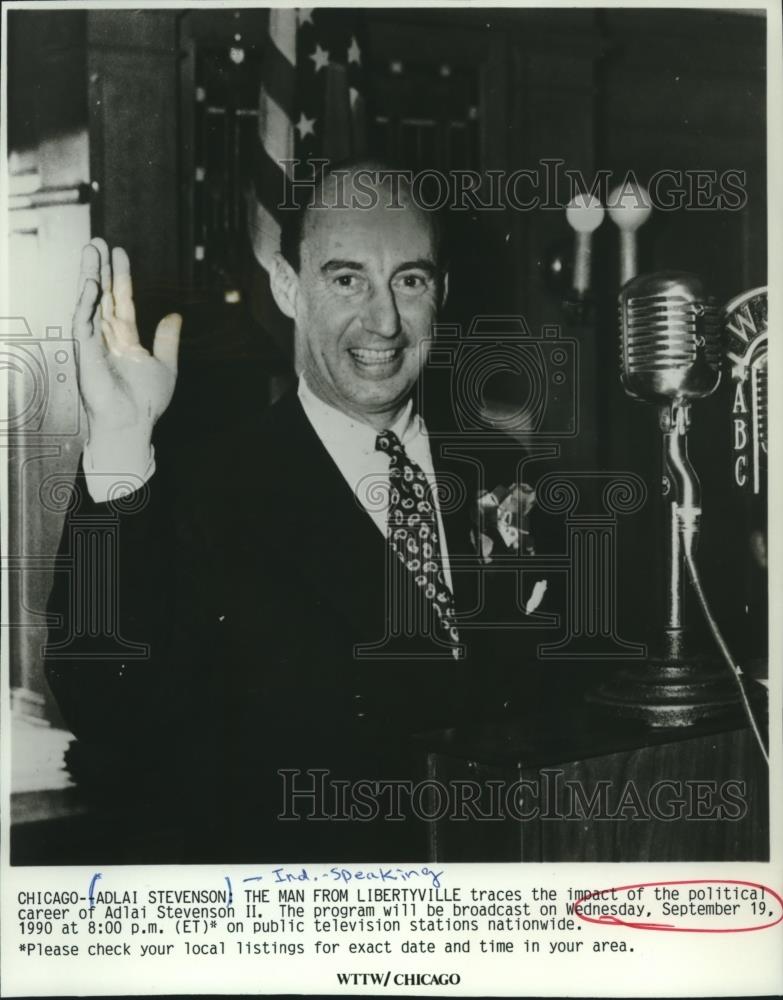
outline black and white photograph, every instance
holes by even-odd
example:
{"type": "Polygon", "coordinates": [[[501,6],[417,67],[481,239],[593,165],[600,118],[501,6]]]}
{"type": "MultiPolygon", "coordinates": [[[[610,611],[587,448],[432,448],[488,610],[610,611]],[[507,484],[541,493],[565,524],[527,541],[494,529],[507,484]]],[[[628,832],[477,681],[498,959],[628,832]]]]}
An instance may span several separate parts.
{"type": "MultiPolygon", "coordinates": [[[[768,349],[769,8],[763,4],[656,6],[234,6],[193,3],[9,3],[4,5],[6,288],[0,331],[0,362],[5,386],[3,511],[5,860],[23,884],[25,870],[90,871],[87,917],[124,866],[243,866],[248,884],[361,879],[439,893],[451,865],[506,865],[543,887],[561,865],[583,921],[600,886],[672,885],[719,875],[724,863],[771,863],[770,762],[779,767],[779,681],[769,658],[779,640],[768,576],[768,349]],[[608,882],[587,877],[591,864],[618,866],[608,882]]],[[[783,920],[782,886],[754,878],[719,889],[662,890],[676,921],[726,919],[733,903],[734,930],[783,920]]],[[[43,914],[33,892],[19,894],[23,955],[43,914]]],[[[716,948],[722,935],[642,935],[649,947],[685,937],[716,948]]],[[[612,905],[593,921],[654,918],[612,905]]],[[[226,873],[229,907],[241,889],[226,873]]]]}

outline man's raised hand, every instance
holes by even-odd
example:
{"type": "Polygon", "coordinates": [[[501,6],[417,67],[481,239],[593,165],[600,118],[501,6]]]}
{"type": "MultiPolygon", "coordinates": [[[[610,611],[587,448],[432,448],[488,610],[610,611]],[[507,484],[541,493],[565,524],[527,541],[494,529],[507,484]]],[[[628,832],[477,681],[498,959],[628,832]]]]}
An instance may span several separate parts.
{"type": "Polygon", "coordinates": [[[83,249],[79,282],[79,296],[73,321],[73,336],[78,341],[77,370],[80,393],[87,417],[91,452],[117,458],[117,448],[122,452],[148,453],[153,426],[170,402],[176,382],[178,347],[182,316],[173,312],[158,323],[151,354],[141,345],[136,324],[129,259],[125,251],[117,246],[111,253],[104,239],[96,238],[83,249]]]}

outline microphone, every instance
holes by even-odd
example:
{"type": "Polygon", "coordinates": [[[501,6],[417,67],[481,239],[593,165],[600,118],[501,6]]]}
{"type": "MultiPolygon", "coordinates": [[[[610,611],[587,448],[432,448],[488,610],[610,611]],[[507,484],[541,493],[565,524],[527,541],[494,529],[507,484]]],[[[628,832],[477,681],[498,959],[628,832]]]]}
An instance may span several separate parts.
{"type": "Polygon", "coordinates": [[[665,271],[633,278],[621,289],[619,300],[621,381],[627,394],[633,398],[661,405],[709,396],[718,387],[721,371],[721,356],[719,332],[719,314],[714,301],[706,296],[701,281],[695,276],[684,272],[665,271]]]}
{"type": "MultiPolygon", "coordinates": [[[[674,525],[681,533],[686,552],[694,547],[701,513],[699,481],[687,455],[687,433],[690,422],[690,400],[707,397],[718,387],[721,374],[721,359],[718,311],[713,300],[706,297],[701,281],[696,276],[683,272],[665,271],[631,279],[621,290],[619,298],[621,380],[627,394],[636,399],[657,404],[664,448],[663,490],[666,497],[672,496],[674,525]]],[[[671,591],[680,585],[672,579],[671,591]]]]}

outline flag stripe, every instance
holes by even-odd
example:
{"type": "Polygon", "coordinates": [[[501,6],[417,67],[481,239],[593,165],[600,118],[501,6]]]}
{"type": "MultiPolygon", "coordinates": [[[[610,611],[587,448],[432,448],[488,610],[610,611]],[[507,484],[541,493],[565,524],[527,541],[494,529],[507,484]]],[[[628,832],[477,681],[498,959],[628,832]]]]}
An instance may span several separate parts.
{"type": "Polygon", "coordinates": [[[284,201],[285,195],[286,175],[276,159],[272,158],[262,146],[257,149],[255,175],[254,180],[256,196],[259,201],[278,222],[282,222],[282,211],[278,206],[284,201]]]}
{"type": "Polygon", "coordinates": [[[326,99],[324,133],[322,148],[324,156],[331,160],[341,160],[347,158],[350,153],[351,143],[351,129],[350,106],[345,66],[333,62],[327,67],[326,86],[326,99]]]}
{"type": "Polygon", "coordinates": [[[266,47],[264,54],[264,65],[262,71],[262,95],[265,91],[284,112],[291,121],[294,117],[295,109],[296,75],[295,65],[286,58],[273,43],[266,47]]]}
{"type": "Polygon", "coordinates": [[[271,8],[269,16],[269,38],[291,66],[296,64],[297,12],[292,8],[271,8]]]}
{"type": "Polygon", "coordinates": [[[267,94],[262,89],[260,97],[259,110],[259,136],[261,145],[266,152],[275,162],[294,159],[294,141],[293,130],[290,116],[267,94]]]}

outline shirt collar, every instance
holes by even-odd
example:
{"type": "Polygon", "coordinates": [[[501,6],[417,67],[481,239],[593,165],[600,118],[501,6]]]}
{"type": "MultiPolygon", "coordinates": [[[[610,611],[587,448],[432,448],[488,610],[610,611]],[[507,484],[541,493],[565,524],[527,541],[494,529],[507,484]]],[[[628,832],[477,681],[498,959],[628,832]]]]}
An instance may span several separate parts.
{"type": "MultiPolygon", "coordinates": [[[[374,452],[378,433],[372,426],[346,414],[322,400],[312,392],[303,375],[299,377],[298,396],[306,415],[322,441],[339,444],[342,450],[349,441],[352,448],[368,453],[374,452]]],[[[405,447],[422,431],[421,419],[413,410],[413,402],[410,398],[400,415],[390,428],[405,447]]]]}

